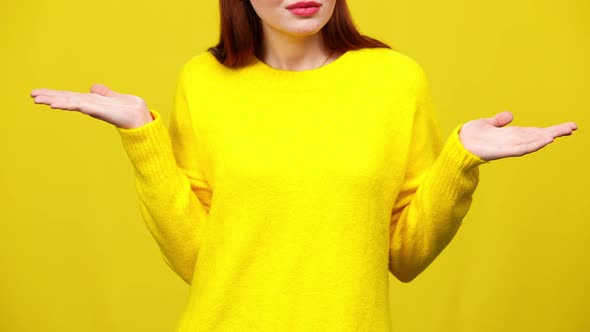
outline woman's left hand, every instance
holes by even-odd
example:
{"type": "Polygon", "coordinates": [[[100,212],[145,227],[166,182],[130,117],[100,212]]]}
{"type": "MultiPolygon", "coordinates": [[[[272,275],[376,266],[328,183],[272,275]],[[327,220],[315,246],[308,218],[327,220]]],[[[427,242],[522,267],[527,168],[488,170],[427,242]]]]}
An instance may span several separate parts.
{"type": "Polygon", "coordinates": [[[553,142],[555,138],[570,135],[578,128],[575,122],[569,122],[545,128],[529,127],[517,127],[519,126],[503,127],[512,122],[513,116],[511,112],[506,111],[498,114],[490,118],[484,118],[467,122],[462,127],[459,134],[459,139],[465,148],[482,159],[489,161],[503,158],[521,156],[534,152],[553,142]]]}

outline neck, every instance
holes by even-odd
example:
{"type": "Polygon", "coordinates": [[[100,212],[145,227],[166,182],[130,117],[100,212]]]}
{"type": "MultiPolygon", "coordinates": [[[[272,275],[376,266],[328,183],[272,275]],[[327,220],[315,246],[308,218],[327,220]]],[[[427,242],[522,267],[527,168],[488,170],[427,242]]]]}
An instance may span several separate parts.
{"type": "Polygon", "coordinates": [[[330,61],[329,57],[331,52],[325,48],[321,32],[312,35],[304,36],[298,36],[288,35],[281,32],[277,31],[270,27],[264,26],[263,41],[263,52],[261,60],[270,66],[278,69],[298,71],[314,69],[326,64],[330,61]]]}

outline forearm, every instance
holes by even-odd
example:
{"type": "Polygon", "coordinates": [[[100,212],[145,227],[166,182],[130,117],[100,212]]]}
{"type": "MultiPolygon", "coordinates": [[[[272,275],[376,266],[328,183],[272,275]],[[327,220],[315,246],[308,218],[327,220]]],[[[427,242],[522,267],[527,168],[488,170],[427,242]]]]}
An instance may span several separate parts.
{"type": "Polygon", "coordinates": [[[142,216],[150,232],[158,244],[165,262],[186,282],[190,284],[192,277],[200,241],[200,227],[207,214],[207,210],[192,190],[190,181],[177,165],[172,150],[168,132],[158,116],[154,121],[142,127],[129,130],[118,128],[122,138],[123,145],[134,167],[135,175],[135,183],[139,199],[142,216]]]}
{"type": "Polygon", "coordinates": [[[458,230],[472,202],[472,196],[477,186],[479,178],[479,165],[485,162],[464,149],[458,139],[456,131],[452,136],[447,140],[439,156],[423,178],[411,201],[399,214],[392,223],[390,238],[390,271],[401,281],[408,282],[412,280],[424,270],[440,253],[452,239],[458,230]]]}

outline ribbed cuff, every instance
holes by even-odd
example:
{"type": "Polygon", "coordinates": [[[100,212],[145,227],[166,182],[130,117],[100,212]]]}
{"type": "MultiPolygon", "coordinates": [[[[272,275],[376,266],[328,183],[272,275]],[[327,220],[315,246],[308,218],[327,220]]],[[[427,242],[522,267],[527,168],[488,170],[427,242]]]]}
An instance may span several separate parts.
{"type": "Polygon", "coordinates": [[[484,160],[467,150],[460,141],[459,136],[459,131],[463,125],[459,125],[452,133],[445,143],[433,170],[435,173],[432,179],[434,187],[442,188],[440,192],[454,199],[467,195],[471,195],[478,183],[479,179],[479,170],[477,166],[487,163],[488,161],[484,160]]]}
{"type": "Polygon", "coordinates": [[[161,181],[165,179],[173,178],[174,174],[178,171],[172,148],[170,138],[166,127],[163,123],[160,115],[157,111],[150,109],[150,112],[154,120],[140,127],[132,128],[129,129],[115,126],[121,137],[123,146],[139,178],[146,181],[161,181]]]}
{"type": "Polygon", "coordinates": [[[459,137],[459,133],[463,125],[462,123],[461,125],[457,126],[448,139],[442,149],[441,156],[444,159],[444,163],[449,165],[449,167],[454,167],[461,169],[468,170],[472,168],[490,162],[483,159],[467,150],[461,142],[459,137]]]}

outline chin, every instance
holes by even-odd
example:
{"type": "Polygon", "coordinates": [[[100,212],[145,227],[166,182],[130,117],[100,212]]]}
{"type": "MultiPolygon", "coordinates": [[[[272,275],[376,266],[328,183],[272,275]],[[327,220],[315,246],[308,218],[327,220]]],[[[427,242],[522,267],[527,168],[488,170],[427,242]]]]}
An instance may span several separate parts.
{"type": "Polygon", "coordinates": [[[301,36],[312,35],[320,32],[323,26],[316,22],[299,22],[299,24],[295,24],[288,27],[282,29],[283,32],[292,35],[297,35],[301,36]]]}

